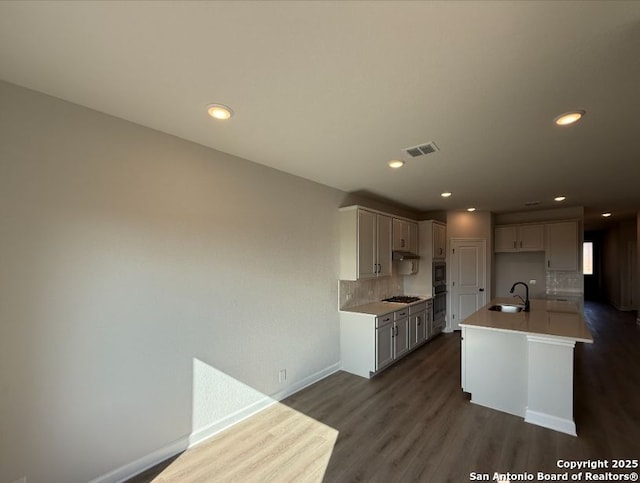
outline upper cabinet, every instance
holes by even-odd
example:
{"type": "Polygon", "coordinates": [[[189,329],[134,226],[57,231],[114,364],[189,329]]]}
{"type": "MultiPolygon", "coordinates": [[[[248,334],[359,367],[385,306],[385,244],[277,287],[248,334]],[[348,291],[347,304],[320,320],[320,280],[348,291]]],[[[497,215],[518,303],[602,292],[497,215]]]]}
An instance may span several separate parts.
{"type": "Polygon", "coordinates": [[[393,218],[393,251],[405,251],[413,253],[418,253],[418,223],[396,218],[393,218]]]}
{"type": "Polygon", "coordinates": [[[495,252],[525,252],[544,251],[546,258],[546,269],[553,271],[580,271],[579,264],[580,242],[578,220],[565,221],[497,226],[495,230],[495,252]]]}
{"type": "Polygon", "coordinates": [[[446,225],[442,223],[437,222],[433,221],[432,226],[433,248],[433,253],[432,255],[433,259],[446,259],[446,225]]]}
{"type": "Polygon", "coordinates": [[[566,222],[550,223],[546,224],[546,266],[547,270],[567,271],[579,271],[579,239],[578,224],[575,220],[566,222]]]}
{"type": "Polygon", "coordinates": [[[544,242],[544,224],[524,224],[522,225],[516,225],[500,226],[495,228],[495,252],[539,251],[544,251],[545,247],[544,242]]]}
{"type": "Polygon", "coordinates": [[[392,217],[354,206],[340,209],[339,217],[340,229],[340,280],[355,280],[372,278],[391,275],[392,265],[392,217]]]}

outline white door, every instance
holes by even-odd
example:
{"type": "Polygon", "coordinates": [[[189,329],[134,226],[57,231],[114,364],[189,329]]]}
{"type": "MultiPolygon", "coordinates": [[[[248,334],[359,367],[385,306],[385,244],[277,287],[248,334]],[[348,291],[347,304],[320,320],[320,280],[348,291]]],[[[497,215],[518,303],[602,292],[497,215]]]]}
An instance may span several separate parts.
{"type": "Polygon", "coordinates": [[[452,330],[460,330],[460,322],[486,304],[486,240],[460,240],[452,239],[451,243],[450,294],[450,321],[452,330]]]}

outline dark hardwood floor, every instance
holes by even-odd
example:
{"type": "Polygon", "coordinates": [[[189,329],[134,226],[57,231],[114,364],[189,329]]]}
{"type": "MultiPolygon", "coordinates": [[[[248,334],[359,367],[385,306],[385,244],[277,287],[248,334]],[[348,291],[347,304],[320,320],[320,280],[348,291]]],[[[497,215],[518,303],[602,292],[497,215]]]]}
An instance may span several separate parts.
{"type": "MultiPolygon", "coordinates": [[[[443,334],[370,381],[344,372],[339,372],[283,401],[283,405],[337,430],[338,435],[322,476],[300,474],[291,478],[271,472],[269,478],[245,473],[243,479],[227,477],[212,470],[196,479],[189,479],[189,466],[220,458],[222,443],[240,428],[231,428],[202,445],[197,463],[183,462],[179,473],[163,473],[164,464],[130,481],[323,481],[329,483],[350,482],[470,482],[470,472],[488,473],[565,472],[557,467],[557,460],[640,459],[640,328],[635,321],[635,313],[619,312],[607,305],[589,302],[585,308],[585,317],[595,340],[594,344],[577,344],[575,354],[575,416],[578,433],[577,438],[526,423],[520,418],[471,404],[468,397],[460,388],[460,333],[443,334]]],[[[296,442],[289,439],[295,453],[296,442]]]]}

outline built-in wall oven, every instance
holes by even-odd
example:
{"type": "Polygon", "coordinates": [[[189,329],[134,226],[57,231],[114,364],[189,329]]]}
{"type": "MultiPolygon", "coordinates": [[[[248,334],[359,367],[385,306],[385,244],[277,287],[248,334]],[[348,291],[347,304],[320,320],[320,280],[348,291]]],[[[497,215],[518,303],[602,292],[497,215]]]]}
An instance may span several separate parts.
{"type": "Polygon", "coordinates": [[[434,261],[433,264],[433,316],[432,320],[431,333],[434,334],[442,331],[446,324],[447,287],[446,284],[446,263],[443,261],[434,261]]]}

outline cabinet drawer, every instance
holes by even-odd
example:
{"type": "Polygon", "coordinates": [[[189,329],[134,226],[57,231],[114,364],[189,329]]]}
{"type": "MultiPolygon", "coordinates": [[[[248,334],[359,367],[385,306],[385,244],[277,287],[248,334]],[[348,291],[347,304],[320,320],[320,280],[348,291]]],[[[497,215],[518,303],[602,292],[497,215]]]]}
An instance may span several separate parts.
{"type": "Polygon", "coordinates": [[[393,313],[394,319],[396,321],[401,320],[399,319],[407,318],[409,314],[409,308],[407,307],[408,308],[401,309],[393,313]]]}
{"type": "Polygon", "coordinates": [[[413,315],[426,310],[427,305],[427,301],[412,305],[409,308],[409,315],[413,315]]]}
{"type": "Polygon", "coordinates": [[[376,318],[376,328],[378,328],[394,321],[394,315],[395,314],[392,313],[377,317],[376,318]]]}

